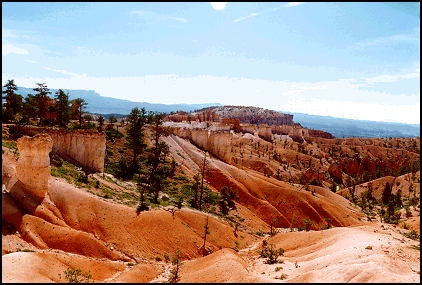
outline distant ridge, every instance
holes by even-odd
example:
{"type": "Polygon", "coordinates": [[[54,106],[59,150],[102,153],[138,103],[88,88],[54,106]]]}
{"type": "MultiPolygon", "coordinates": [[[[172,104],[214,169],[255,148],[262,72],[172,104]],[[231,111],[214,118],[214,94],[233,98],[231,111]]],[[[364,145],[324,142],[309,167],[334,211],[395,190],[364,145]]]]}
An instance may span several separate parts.
{"type": "MultiPolygon", "coordinates": [[[[144,107],[147,111],[151,111],[168,113],[178,111],[183,111],[188,112],[210,106],[223,106],[219,103],[212,103],[190,104],[185,103],[179,104],[166,104],[142,102],[137,102],[109,97],[102,96],[94,91],[92,90],[84,90],[62,89],[64,91],[69,93],[69,99],[72,100],[78,98],[82,98],[88,103],[87,110],[89,113],[104,114],[119,114],[126,115],[130,113],[132,109],[136,107],[140,108],[144,107]]],[[[21,94],[24,98],[28,94],[34,94],[36,93],[32,88],[18,87],[17,94],[21,94]]],[[[58,89],[50,89],[51,93],[49,97],[53,98],[58,89]]],[[[1,90],[6,90],[3,86],[1,90]]]]}
{"type": "Polygon", "coordinates": [[[337,138],[347,137],[368,138],[377,138],[400,137],[420,137],[420,124],[407,124],[387,122],[382,122],[362,120],[347,119],[328,116],[309,115],[309,114],[290,112],[290,114],[294,115],[294,121],[309,129],[313,129],[322,130],[330,133],[337,138]]]}
{"type": "MultiPolygon", "coordinates": [[[[306,128],[320,130],[330,133],[337,138],[348,137],[371,138],[406,137],[420,137],[420,124],[406,124],[387,122],[380,122],[360,120],[346,119],[327,116],[309,115],[309,114],[278,110],[277,112],[286,113],[294,115],[293,120],[306,128]]],[[[189,112],[213,106],[226,106],[219,103],[210,103],[190,104],[186,103],[172,104],[157,104],[145,102],[137,102],[109,97],[102,96],[92,90],[83,90],[61,89],[69,93],[70,100],[78,98],[83,98],[88,104],[88,112],[93,114],[106,115],[112,114],[127,115],[135,107],[141,108],[143,107],[148,111],[163,112],[167,113],[179,111],[189,112]]],[[[18,87],[17,93],[25,97],[26,95],[35,93],[32,88],[18,87]]],[[[49,96],[54,98],[54,93],[59,89],[49,89],[53,93],[49,96]]],[[[3,86],[1,90],[6,90],[3,86]]]]}

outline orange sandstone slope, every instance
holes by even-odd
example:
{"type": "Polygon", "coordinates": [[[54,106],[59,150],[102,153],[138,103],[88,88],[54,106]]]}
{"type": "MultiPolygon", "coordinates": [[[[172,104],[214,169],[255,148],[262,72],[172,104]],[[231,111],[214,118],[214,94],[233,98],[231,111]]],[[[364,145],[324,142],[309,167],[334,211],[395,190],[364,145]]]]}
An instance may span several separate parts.
{"type": "MultiPolygon", "coordinates": [[[[3,213],[3,220],[12,224],[21,232],[22,238],[42,249],[53,248],[95,258],[107,258],[113,260],[122,260],[126,261],[147,259],[153,257],[173,254],[177,248],[181,249],[185,258],[193,258],[201,255],[199,248],[203,242],[202,237],[206,214],[186,209],[176,212],[174,218],[170,212],[163,210],[155,210],[136,213],[136,209],[102,200],[55,178],[50,177],[50,187],[47,197],[36,207],[34,212],[30,214],[21,213],[22,219],[13,219],[3,213]]],[[[244,238],[240,240],[234,235],[233,230],[226,222],[210,217],[209,225],[212,230],[205,245],[214,251],[221,247],[235,247],[234,241],[238,240],[240,249],[256,239],[246,232],[239,232],[244,238]]],[[[3,200],[3,205],[8,201],[3,200]]],[[[25,189],[21,192],[25,194],[25,189]]]]}
{"type": "MultiPolygon", "coordinates": [[[[326,225],[325,218],[331,218],[333,226],[343,226],[358,225],[362,223],[357,219],[364,215],[349,208],[349,203],[346,199],[323,188],[319,188],[317,192],[313,195],[310,191],[301,190],[291,185],[273,178],[267,178],[258,172],[251,170],[238,168],[213,158],[206,158],[209,162],[207,166],[209,173],[206,177],[207,180],[213,188],[218,190],[223,186],[227,186],[237,190],[237,202],[243,205],[268,224],[275,218],[277,219],[277,227],[291,227],[293,218],[296,223],[292,226],[297,227],[303,224],[302,219],[310,218],[313,222],[315,230],[326,225]]],[[[170,146],[170,153],[181,167],[186,170],[192,175],[198,171],[200,166],[203,162],[203,152],[187,141],[177,136],[172,135],[164,139],[166,143],[170,146]]]]}

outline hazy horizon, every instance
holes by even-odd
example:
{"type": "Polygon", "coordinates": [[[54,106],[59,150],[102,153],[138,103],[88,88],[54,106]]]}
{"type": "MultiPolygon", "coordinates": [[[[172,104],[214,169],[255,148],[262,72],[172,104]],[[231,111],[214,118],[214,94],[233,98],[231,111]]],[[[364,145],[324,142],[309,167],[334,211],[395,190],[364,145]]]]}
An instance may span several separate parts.
{"type": "Polygon", "coordinates": [[[215,5],[208,3],[14,3],[2,3],[2,86],[9,79],[14,79],[18,87],[35,88],[37,83],[45,83],[52,89],[93,90],[102,96],[141,102],[172,104],[220,103],[224,105],[256,106],[279,111],[360,120],[414,124],[420,124],[420,3],[231,3],[215,5]]]}

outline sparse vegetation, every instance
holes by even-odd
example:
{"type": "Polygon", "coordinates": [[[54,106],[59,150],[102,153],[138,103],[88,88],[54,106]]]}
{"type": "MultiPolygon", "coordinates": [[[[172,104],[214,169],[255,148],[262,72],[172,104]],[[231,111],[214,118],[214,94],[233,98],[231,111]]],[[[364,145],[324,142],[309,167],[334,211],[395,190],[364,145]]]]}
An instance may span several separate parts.
{"type": "MultiPolygon", "coordinates": [[[[92,275],[90,273],[90,271],[86,272],[82,272],[82,270],[78,269],[71,268],[67,268],[64,273],[64,279],[69,283],[83,283],[81,282],[89,283],[89,281],[92,277],[92,275]]],[[[62,277],[60,273],[58,274],[60,279],[62,279],[62,277]]]]}
{"type": "Polygon", "coordinates": [[[175,283],[178,281],[179,277],[178,275],[180,267],[182,264],[182,253],[180,249],[178,247],[177,249],[174,256],[172,258],[172,262],[173,266],[177,266],[171,270],[171,275],[169,279],[170,284],[171,283],[175,283]]]}
{"type": "Polygon", "coordinates": [[[284,249],[280,248],[276,249],[275,245],[273,244],[268,244],[268,243],[265,239],[262,243],[262,246],[260,252],[259,251],[260,256],[268,259],[264,262],[267,264],[283,263],[283,261],[279,261],[278,258],[278,257],[283,255],[284,253],[284,249]]]}

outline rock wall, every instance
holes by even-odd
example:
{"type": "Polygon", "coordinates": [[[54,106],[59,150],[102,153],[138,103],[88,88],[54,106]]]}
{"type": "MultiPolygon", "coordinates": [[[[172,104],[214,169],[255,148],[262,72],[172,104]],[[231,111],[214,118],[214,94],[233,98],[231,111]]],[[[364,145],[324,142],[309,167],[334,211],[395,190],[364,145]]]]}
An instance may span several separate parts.
{"type": "Polygon", "coordinates": [[[106,141],[105,134],[92,130],[84,130],[76,129],[71,132],[66,132],[66,130],[60,129],[51,129],[31,127],[25,127],[24,132],[30,135],[34,135],[42,132],[48,134],[51,138],[53,142],[53,147],[59,155],[70,158],[93,171],[100,172],[104,172],[104,161],[106,146],[106,141]]]}
{"type": "Polygon", "coordinates": [[[230,164],[232,159],[231,150],[231,139],[233,135],[229,132],[214,132],[206,130],[192,130],[192,141],[199,146],[212,154],[221,160],[225,162],[230,164]]]}
{"type": "Polygon", "coordinates": [[[240,124],[240,127],[243,133],[246,133],[255,134],[256,131],[257,133],[257,129],[255,125],[247,124],[240,124]]]}
{"type": "Polygon", "coordinates": [[[43,198],[48,189],[48,179],[50,175],[51,168],[49,154],[53,146],[53,140],[48,134],[42,133],[32,137],[24,136],[17,140],[17,145],[19,152],[19,158],[17,163],[16,172],[18,180],[20,180],[31,193],[38,197],[43,198]]]}

